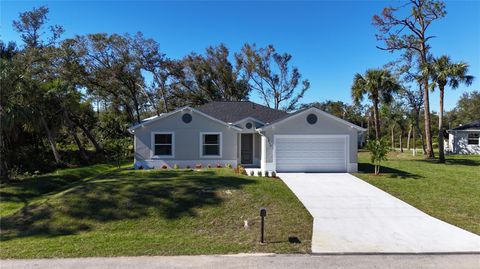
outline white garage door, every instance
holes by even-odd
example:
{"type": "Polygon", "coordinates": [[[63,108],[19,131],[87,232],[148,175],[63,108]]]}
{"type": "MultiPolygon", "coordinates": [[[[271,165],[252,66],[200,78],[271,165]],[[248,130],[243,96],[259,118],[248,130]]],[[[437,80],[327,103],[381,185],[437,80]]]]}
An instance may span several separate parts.
{"type": "Polygon", "coordinates": [[[275,138],[275,148],[274,157],[276,164],[276,170],[279,172],[347,172],[347,136],[317,136],[283,135],[277,135],[275,138]]]}

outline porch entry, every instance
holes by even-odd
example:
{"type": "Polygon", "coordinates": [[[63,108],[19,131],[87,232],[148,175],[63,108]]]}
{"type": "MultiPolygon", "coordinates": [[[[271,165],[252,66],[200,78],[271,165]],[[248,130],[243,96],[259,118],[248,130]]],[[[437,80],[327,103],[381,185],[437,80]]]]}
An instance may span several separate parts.
{"type": "Polygon", "coordinates": [[[253,135],[255,134],[241,134],[241,164],[244,164],[248,165],[253,164],[253,135]]]}

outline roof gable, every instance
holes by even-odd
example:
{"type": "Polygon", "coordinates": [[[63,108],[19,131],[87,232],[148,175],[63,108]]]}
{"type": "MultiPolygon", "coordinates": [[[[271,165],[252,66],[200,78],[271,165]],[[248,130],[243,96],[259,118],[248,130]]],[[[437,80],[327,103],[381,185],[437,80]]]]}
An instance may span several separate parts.
{"type": "Polygon", "coordinates": [[[361,127],[342,119],[328,113],[322,110],[315,107],[312,107],[297,111],[291,114],[274,122],[264,127],[258,129],[262,130],[267,129],[275,125],[286,121],[294,118],[297,116],[308,113],[309,112],[314,111],[326,117],[334,120],[345,125],[363,132],[367,130],[366,129],[361,127]]]}
{"type": "Polygon", "coordinates": [[[171,112],[162,114],[158,116],[151,117],[145,120],[144,120],[140,123],[132,126],[128,129],[130,133],[134,133],[135,131],[134,130],[142,126],[147,126],[157,121],[165,118],[180,112],[187,110],[192,112],[197,113],[209,119],[222,124],[226,126],[230,127],[238,131],[241,131],[242,129],[233,125],[227,123],[202,112],[196,109],[187,106],[185,107],[179,108],[171,112]]]}

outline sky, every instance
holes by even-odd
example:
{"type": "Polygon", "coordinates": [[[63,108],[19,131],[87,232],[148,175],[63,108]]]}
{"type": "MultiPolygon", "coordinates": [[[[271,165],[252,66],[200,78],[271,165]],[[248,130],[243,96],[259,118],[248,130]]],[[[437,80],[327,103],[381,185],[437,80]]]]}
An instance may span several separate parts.
{"type": "MultiPolygon", "coordinates": [[[[381,43],[375,39],[376,28],[371,24],[372,16],[381,12],[382,8],[389,5],[398,6],[403,1],[245,1],[241,2],[233,1],[69,1],[9,1],[1,0],[0,5],[0,38],[5,41],[19,41],[19,35],[12,29],[12,21],[17,18],[19,13],[43,5],[50,9],[49,18],[51,24],[62,25],[66,31],[63,37],[92,33],[135,33],[139,31],[160,43],[161,49],[169,58],[178,59],[192,52],[203,53],[206,47],[223,43],[230,49],[231,54],[238,52],[245,43],[254,43],[262,47],[272,43],[278,52],[286,52],[292,55],[292,65],[298,67],[302,76],[311,82],[311,87],[301,102],[312,102],[330,100],[339,100],[351,104],[350,89],[355,73],[361,73],[370,68],[378,68],[395,59],[397,55],[377,49],[381,43]]],[[[433,54],[437,56],[445,54],[450,55],[454,61],[466,61],[470,66],[470,74],[478,77],[470,87],[462,86],[453,91],[448,88],[445,97],[445,110],[451,110],[462,93],[480,89],[480,1],[446,1],[447,16],[431,25],[430,33],[436,36],[431,43],[433,54]]],[[[431,95],[430,101],[431,109],[438,112],[438,92],[431,95]]],[[[260,102],[257,96],[253,95],[251,99],[260,102]]]]}

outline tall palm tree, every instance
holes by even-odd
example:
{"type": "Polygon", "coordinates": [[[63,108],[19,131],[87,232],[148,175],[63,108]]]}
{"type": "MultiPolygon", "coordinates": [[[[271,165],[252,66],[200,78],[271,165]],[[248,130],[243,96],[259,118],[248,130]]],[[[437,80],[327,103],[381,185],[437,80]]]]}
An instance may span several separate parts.
{"type": "Polygon", "coordinates": [[[355,74],[353,84],[351,88],[353,101],[358,104],[362,101],[365,95],[366,95],[373,105],[374,114],[375,132],[376,140],[380,139],[381,134],[380,133],[379,104],[383,103],[387,104],[391,102],[392,94],[398,92],[401,87],[389,71],[384,69],[368,69],[363,76],[359,73],[355,74]]]}
{"type": "Polygon", "coordinates": [[[430,66],[430,75],[432,80],[431,89],[432,91],[436,87],[438,87],[440,94],[439,123],[438,143],[439,151],[439,162],[445,163],[444,150],[443,113],[444,93],[445,86],[448,84],[452,89],[458,88],[460,84],[471,85],[473,81],[474,77],[470,75],[467,75],[469,66],[468,64],[463,62],[453,63],[449,56],[444,55],[435,59],[434,59],[430,66]]]}

